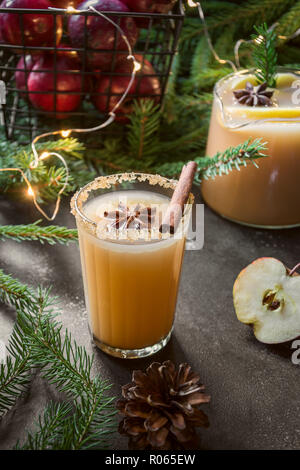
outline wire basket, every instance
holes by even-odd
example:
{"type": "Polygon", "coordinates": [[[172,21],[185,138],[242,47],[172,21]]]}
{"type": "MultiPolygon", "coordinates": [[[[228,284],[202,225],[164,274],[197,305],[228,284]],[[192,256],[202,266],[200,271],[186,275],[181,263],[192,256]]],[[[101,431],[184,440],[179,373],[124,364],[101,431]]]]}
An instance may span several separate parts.
{"type": "MultiPolygon", "coordinates": [[[[105,71],[89,68],[89,54],[108,54],[107,49],[94,49],[88,46],[88,18],[98,14],[91,12],[78,13],[84,17],[84,47],[72,47],[67,32],[67,22],[70,15],[50,10],[24,9],[0,8],[0,21],[2,13],[14,13],[18,18],[20,40],[17,46],[0,41],[0,85],[6,88],[6,102],[1,104],[0,123],[4,128],[7,139],[17,139],[22,143],[29,143],[36,135],[46,131],[77,127],[82,128],[91,127],[100,123],[110,110],[113,96],[122,94],[114,84],[119,80],[129,79],[131,72],[130,68],[120,69],[120,58],[123,54],[125,62],[128,52],[117,48],[119,31],[114,28],[114,45],[108,52],[111,56],[110,65],[105,71]],[[53,19],[53,44],[45,46],[25,44],[24,16],[28,14],[38,14],[51,15],[53,19]],[[33,73],[37,76],[45,72],[50,75],[53,84],[51,91],[27,88],[32,65],[28,66],[28,57],[36,58],[40,54],[50,59],[50,68],[35,66],[33,73]],[[64,44],[63,53],[77,55],[79,65],[63,71],[64,76],[80,77],[80,88],[73,91],[61,91],[57,85],[62,76],[59,57],[62,52],[61,44],[64,44]],[[80,103],[74,110],[62,111],[58,110],[59,95],[72,96],[80,103]],[[16,73],[21,73],[25,77],[24,86],[20,88],[16,81],[16,73]],[[41,95],[42,99],[51,101],[51,106],[40,107],[37,95],[41,95]],[[97,87],[98,80],[105,80],[107,86],[103,91],[97,87]],[[100,95],[101,106],[94,107],[100,95]],[[22,66],[18,65],[23,59],[22,66]]],[[[179,1],[173,11],[167,14],[153,13],[115,12],[103,12],[121,27],[123,18],[132,18],[139,26],[138,38],[133,48],[135,54],[142,66],[142,70],[138,73],[134,88],[128,96],[125,109],[130,109],[131,102],[137,98],[152,97],[156,103],[162,104],[184,17],[183,2],[179,1]],[[145,77],[154,78],[159,84],[154,94],[141,85],[145,77]],[[145,66],[149,61],[153,68],[145,66]]],[[[125,122],[120,113],[118,120],[125,122]]]]}

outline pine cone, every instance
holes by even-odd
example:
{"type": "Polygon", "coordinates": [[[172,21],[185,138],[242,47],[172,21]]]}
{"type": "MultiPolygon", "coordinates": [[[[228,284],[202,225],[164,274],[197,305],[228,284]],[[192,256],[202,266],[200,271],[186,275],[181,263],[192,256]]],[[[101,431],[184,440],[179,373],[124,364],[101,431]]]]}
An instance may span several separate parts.
{"type": "Polygon", "coordinates": [[[122,386],[122,392],[123,398],[118,401],[116,405],[120,412],[125,415],[119,426],[119,433],[129,435],[129,449],[157,449],[161,450],[194,449],[198,447],[199,443],[195,428],[200,426],[205,427],[209,426],[208,418],[204,412],[197,407],[201,404],[210,402],[210,396],[203,393],[205,387],[199,383],[201,378],[191,371],[191,367],[187,364],[181,364],[177,371],[174,364],[169,360],[162,364],[155,362],[150,365],[145,372],[141,371],[134,371],[132,375],[132,383],[122,386]]]}

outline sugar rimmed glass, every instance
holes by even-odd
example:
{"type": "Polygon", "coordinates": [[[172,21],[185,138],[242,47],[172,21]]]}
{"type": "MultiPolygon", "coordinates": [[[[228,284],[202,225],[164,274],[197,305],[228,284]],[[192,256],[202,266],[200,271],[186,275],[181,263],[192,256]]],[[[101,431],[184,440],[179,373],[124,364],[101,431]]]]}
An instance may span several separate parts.
{"type": "Polygon", "coordinates": [[[171,197],[178,181],[158,176],[139,173],[126,173],[116,175],[102,176],[87,185],[75,194],[71,202],[72,212],[75,215],[78,231],[85,297],[88,314],[89,326],[93,342],[103,351],[114,356],[124,358],[139,358],[154,354],[166,345],[170,338],[172,331],[186,237],[190,218],[193,199],[191,194],[185,209],[180,226],[175,235],[152,240],[141,239],[134,241],[107,238],[99,230],[97,224],[86,215],[85,208],[95,198],[111,194],[113,199],[115,191],[121,192],[125,197],[127,192],[137,191],[137,198],[140,191],[152,192],[154,198],[161,197],[171,197]]]}

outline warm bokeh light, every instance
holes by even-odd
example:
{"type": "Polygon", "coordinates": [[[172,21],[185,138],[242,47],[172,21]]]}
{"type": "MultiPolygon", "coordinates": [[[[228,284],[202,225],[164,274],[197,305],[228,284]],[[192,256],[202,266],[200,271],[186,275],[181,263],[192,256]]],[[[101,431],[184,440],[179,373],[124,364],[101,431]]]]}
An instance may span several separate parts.
{"type": "Polygon", "coordinates": [[[40,155],[39,159],[42,160],[43,160],[49,157],[50,154],[48,152],[44,152],[40,155]]]}
{"type": "Polygon", "coordinates": [[[66,12],[70,14],[75,13],[78,11],[79,10],[77,10],[73,7],[72,6],[68,6],[66,9],[66,12]]]}
{"type": "Polygon", "coordinates": [[[193,0],[188,0],[188,3],[189,7],[196,7],[197,6],[197,2],[196,4],[193,0]]]}
{"type": "Polygon", "coordinates": [[[71,134],[71,130],[62,130],[61,132],[61,136],[65,138],[66,138],[71,134]]]}
{"type": "Polygon", "coordinates": [[[140,63],[138,61],[134,60],[134,71],[138,71],[142,69],[140,68],[142,67],[140,63]]]}

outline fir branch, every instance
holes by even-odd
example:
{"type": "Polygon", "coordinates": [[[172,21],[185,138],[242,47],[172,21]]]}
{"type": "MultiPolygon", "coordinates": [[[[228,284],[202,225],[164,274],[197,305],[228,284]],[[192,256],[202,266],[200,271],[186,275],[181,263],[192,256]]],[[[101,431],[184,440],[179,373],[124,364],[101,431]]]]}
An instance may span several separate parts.
{"type": "Polygon", "coordinates": [[[40,416],[36,424],[37,430],[33,433],[29,432],[23,444],[18,443],[16,447],[19,450],[75,450],[98,449],[105,448],[108,437],[114,429],[113,417],[115,412],[107,413],[109,407],[113,410],[111,398],[106,398],[103,393],[109,389],[104,383],[100,382],[96,385],[96,389],[91,399],[84,399],[77,403],[72,405],[66,402],[58,403],[49,403],[45,409],[43,416],[40,416]]]}
{"type": "Polygon", "coordinates": [[[50,297],[49,290],[39,289],[36,295],[27,287],[0,271],[0,293],[3,300],[19,308],[16,324],[7,349],[10,355],[0,369],[0,416],[7,412],[16,402],[19,396],[25,391],[30,380],[29,372],[32,367],[40,367],[43,377],[56,386],[59,391],[63,392],[73,401],[74,413],[69,416],[70,407],[66,405],[58,406],[50,406],[46,409],[43,420],[39,419],[39,428],[35,434],[28,433],[24,448],[82,449],[94,447],[104,447],[108,437],[114,428],[115,424],[113,417],[115,413],[113,405],[113,399],[105,394],[111,386],[97,375],[94,379],[91,373],[93,358],[87,354],[86,350],[73,341],[70,334],[62,331],[62,325],[56,319],[57,313],[52,307],[55,300],[50,297]]]}
{"type": "Polygon", "coordinates": [[[42,244],[46,242],[52,245],[56,243],[67,244],[73,241],[77,241],[77,230],[73,229],[69,229],[65,227],[52,225],[48,226],[40,226],[41,220],[39,220],[34,223],[26,225],[6,225],[0,226],[0,240],[9,239],[19,242],[26,240],[35,241],[40,241],[42,244]]]}
{"type": "Polygon", "coordinates": [[[74,413],[69,423],[65,422],[65,428],[64,439],[62,442],[62,448],[76,450],[99,449],[107,447],[108,437],[115,428],[115,422],[114,417],[116,413],[114,405],[114,399],[106,396],[106,392],[111,388],[106,381],[99,380],[99,376],[94,382],[94,388],[90,392],[88,399],[81,397],[80,401],[76,404],[74,413]]]}
{"type": "Polygon", "coordinates": [[[134,112],[129,116],[130,122],[128,126],[128,149],[130,154],[135,158],[140,159],[145,158],[157,153],[159,146],[159,142],[157,137],[157,133],[160,125],[161,113],[158,106],[151,100],[144,99],[134,103],[134,112]]]}
{"type": "MultiPolygon", "coordinates": [[[[38,322],[36,330],[30,327],[26,333],[29,338],[31,346],[30,355],[35,367],[39,367],[44,378],[56,386],[58,390],[64,393],[74,401],[75,410],[72,417],[64,421],[60,441],[56,443],[54,448],[67,449],[84,449],[94,447],[103,448],[115,425],[113,417],[116,413],[113,404],[113,398],[106,395],[111,386],[98,376],[92,379],[92,372],[93,356],[89,356],[84,347],[78,346],[66,329],[63,335],[61,322],[54,321],[54,311],[47,311],[48,301],[48,296],[39,296],[40,311],[44,311],[43,316],[35,317],[23,315],[26,322],[38,322]]],[[[27,436],[30,442],[35,442],[35,438],[27,436]]],[[[47,449],[54,444],[50,441],[47,445],[47,449]]],[[[43,427],[37,432],[42,434],[43,427]]]]}
{"type": "Polygon", "coordinates": [[[267,156],[263,152],[266,148],[266,143],[262,143],[261,139],[255,139],[253,142],[249,140],[235,147],[230,147],[223,152],[219,152],[212,158],[208,157],[195,159],[198,164],[199,170],[197,176],[197,180],[207,179],[214,178],[223,174],[227,174],[234,169],[239,171],[241,166],[245,167],[250,163],[251,163],[258,168],[256,160],[267,156]]]}
{"type": "Polygon", "coordinates": [[[297,1],[297,3],[291,7],[292,8],[288,11],[287,11],[279,18],[278,23],[276,30],[277,34],[282,36],[283,35],[288,37],[298,30],[299,27],[300,29],[300,1],[297,1]]]}
{"type": "MultiPolygon", "coordinates": [[[[223,152],[219,152],[212,157],[196,157],[195,160],[198,165],[198,171],[196,175],[195,182],[200,183],[202,179],[214,178],[218,175],[226,174],[235,169],[240,170],[240,166],[246,166],[250,163],[257,167],[256,159],[267,157],[263,152],[266,148],[266,144],[261,142],[261,139],[256,139],[253,141],[248,140],[238,146],[229,148],[223,152]]],[[[174,177],[178,177],[185,162],[179,161],[158,166],[156,171],[160,174],[174,177]]]]}
{"type": "Polygon", "coordinates": [[[30,372],[31,368],[30,355],[30,348],[26,337],[20,326],[17,317],[17,320],[7,346],[7,350],[10,355],[7,357],[5,363],[0,364],[0,419],[15,405],[19,397],[26,391],[30,381],[30,372]]]}
{"type": "Polygon", "coordinates": [[[61,450],[61,443],[63,439],[63,433],[65,420],[68,419],[73,409],[71,404],[66,402],[58,403],[51,402],[46,407],[44,411],[43,416],[39,416],[38,421],[36,424],[37,430],[35,433],[28,432],[27,435],[26,440],[22,445],[18,442],[16,446],[16,450],[61,450]]]}
{"type": "Polygon", "coordinates": [[[21,283],[10,275],[4,273],[2,269],[0,269],[0,301],[4,303],[12,306],[17,309],[32,308],[34,305],[35,299],[33,291],[26,285],[21,283]]]}
{"type": "Polygon", "coordinates": [[[274,30],[268,29],[266,23],[259,26],[254,26],[257,35],[252,35],[252,39],[255,41],[255,45],[253,53],[253,59],[255,63],[256,69],[255,74],[258,84],[265,83],[270,87],[274,87],[276,84],[275,78],[277,61],[277,57],[276,46],[277,36],[274,30]]]}
{"type": "MultiPolygon", "coordinates": [[[[30,382],[30,372],[32,365],[30,361],[31,355],[30,345],[21,324],[21,311],[32,312],[36,310],[36,300],[34,292],[26,286],[0,270],[0,300],[19,309],[16,322],[8,343],[7,348],[8,355],[4,364],[0,364],[0,418],[13,407],[22,393],[26,391],[27,387],[30,382]]],[[[39,311],[35,313],[39,316],[39,311]]]]}

